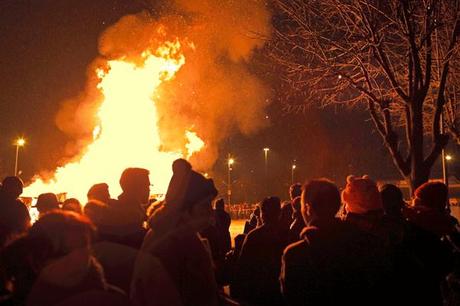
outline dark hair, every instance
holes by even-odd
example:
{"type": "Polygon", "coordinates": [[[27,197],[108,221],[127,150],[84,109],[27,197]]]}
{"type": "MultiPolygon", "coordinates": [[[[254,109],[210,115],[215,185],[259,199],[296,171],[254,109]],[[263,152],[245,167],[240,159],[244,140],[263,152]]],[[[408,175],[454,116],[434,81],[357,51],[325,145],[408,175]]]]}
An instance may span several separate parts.
{"type": "Polygon", "coordinates": [[[264,198],[260,206],[261,214],[264,223],[271,223],[275,222],[279,218],[281,211],[281,205],[279,197],[275,197],[270,197],[264,198]]]}
{"type": "Polygon", "coordinates": [[[384,211],[388,215],[401,215],[403,208],[405,204],[403,197],[402,191],[396,186],[392,184],[386,184],[381,186],[379,191],[382,198],[382,203],[384,211]]]}
{"type": "Polygon", "coordinates": [[[135,189],[136,189],[136,187],[144,178],[149,176],[149,172],[147,169],[141,168],[126,168],[122,173],[119,182],[122,189],[124,191],[135,189]]]}
{"type": "Polygon", "coordinates": [[[43,239],[49,242],[52,247],[51,253],[49,255],[50,258],[55,258],[66,255],[76,248],[88,246],[94,237],[95,231],[95,227],[91,221],[86,216],[70,211],[53,211],[46,214],[42,217],[30,228],[29,233],[31,237],[43,239]],[[73,235],[78,235],[82,240],[75,239],[75,237],[71,238],[72,243],[69,243],[68,238],[70,234],[73,235]]]}
{"type": "Polygon", "coordinates": [[[218,210],[224,210],[225,206],[224,200],[221,198],[220,198],[216,200],[215,203],[215,209],[218,210]]]}
{"type": "Polygon", "coordinates": [[[327,179],[316,179],[310,181],[304,185],[302,195],[302,206],[308,205],[311,211],[312,211],[319,217],[331,218],[335,216],[341,205],[341,200],[340,193],[336,185],[331,181],[327,179]]]}
{"type": "Polygon", "coordinates": [[[75,198],[68,198],[70,199],[66,199],[62,204],[62,209],[65,210],[72,211],[81,214],[82,212],[82,208],[81,204],[79,200],[75,198]]]}
{"type": "Polygon", "coordinates": [[[87,193],[87,196],[88,200],[98,200],[102,201],[102,199],[104,196],[109,194],[109,188],[108,184],[104,183],[99,183],[92,186],[91,186],[87,193]]]}
{"type": "Polygon", "coordinates": [[[290,198],[293,199],[297,197],[301,196],[302,192],[302,185],[299,183],[295,183],[290,186],[289,191],[290,198]]]}
{"type": "Polygon", "coordinates": [[[0,188],[4,193],[16,198],[22,193],[23,189],[23,184],[22,180],[18,177],[14,176],[7,176],[9,177],[5,177],[0,186],[2,188],[0,188]]]}

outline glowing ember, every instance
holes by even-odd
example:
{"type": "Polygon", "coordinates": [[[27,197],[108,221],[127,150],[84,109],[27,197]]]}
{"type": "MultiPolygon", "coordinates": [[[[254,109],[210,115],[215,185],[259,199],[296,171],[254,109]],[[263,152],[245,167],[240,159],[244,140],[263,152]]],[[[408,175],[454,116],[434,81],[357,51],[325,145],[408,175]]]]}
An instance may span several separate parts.
{"type": "MultiPolygon", "coordinates": [[[[170,80],[185,62],[184,56],[179,53],[180,45],[178,41],[166,43],[153,53],[147,51],[142,54],[142,63],[137,65],[133,63],[121,60],[109,61],[107,71],[100,70],[96,71],[100,81],[97,88],[102,92],[104,99],[97,113],[100,122],[93,132],[94,142],[87,147],[86,152],[78,161],[70,163],[57,169],[52,182],[45,182],[39,179],[26,188],[23,195],[28,196],[36,196],[42,192],[67,193],[67,197],[76,197],[84,203],[86,199],[86,194],[90,186],[96,183],[105,182],[109,184],[112,197],[120,194],[120,188],[118,182],[121,172],[128,167],[142,167],[151,171],[152,193],[164,193],[172,173],[171,168],[172,160],[181,157],[181,152],[160,152],[160,138],[157,124],[158,116],[155,104],[155,91],[162,82],[170,80]]],[[[187,158],[202,148],[205,143],[193,132],[187,130],[185,136],[189,142],[186,146],[187,151],[187,158]]]]}

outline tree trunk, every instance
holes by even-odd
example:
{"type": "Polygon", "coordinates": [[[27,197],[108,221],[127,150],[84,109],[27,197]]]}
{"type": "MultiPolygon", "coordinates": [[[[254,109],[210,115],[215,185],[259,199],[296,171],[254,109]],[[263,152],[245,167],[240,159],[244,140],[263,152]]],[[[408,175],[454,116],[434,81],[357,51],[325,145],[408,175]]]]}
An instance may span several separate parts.
{"type": "Polygon", "coordinates": [[[424,135],[423,114],[422,103],[418,103],[418,101],[414,101],[410,109],[410,117],[412,125],[412,129],[410,137],[411,143],[411,147],[410,158],[411,162],[410,167],[410,191],[412,195],[419,186],[428,181],[431,169],[427,168],[424,162],[424,135]]]}

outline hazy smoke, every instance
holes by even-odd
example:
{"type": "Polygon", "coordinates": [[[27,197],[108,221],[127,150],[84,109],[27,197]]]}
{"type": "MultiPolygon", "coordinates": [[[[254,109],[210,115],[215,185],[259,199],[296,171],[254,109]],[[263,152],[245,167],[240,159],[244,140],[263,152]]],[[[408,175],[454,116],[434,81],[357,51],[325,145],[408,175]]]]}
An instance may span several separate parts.
{"type": "Polygon", "coordinates": [[[217,157],[219,144],[234,131],[238,130],[245,134],[253,133],[265,125],[264,110],[267,105],[269,91],[262,82],[249,71],[248,64],[255,49],[263,46],[264,42],[261,38],[270,36],[271,26],[270,13],[264,1],[254,0],[177,0],[163,8],[159,18],[153,18],[151,14],[145,12],[134,15],[125,16],[101,35],[99,43],[99,50],[102,57],[96,60],[88,70],[89,76],[86,91],[76,99],[66,102],[57,116],[58,127],[78,140],[75,146],[68,148],[68,153],[73,154],[91,139],[92,130],[95,125],[95,114],[101,99],[100,93],[96,89],[97,79],[94,74],[94,67],[100,67],[105,60],[123,58],[135,61],[143,51],[150,48],[154,50],[166,40],[174,41],[177,36],[183,47],[186,62],[173,81],[163,84],[158,93],[157,105],[160,115],[160,132],[166,150],[184,149],[185,140],[184,131],[192,128],[206,143],[205,149],[194,157],[192,162],[196,168],[204,170],[212,166],[217,157]]]}

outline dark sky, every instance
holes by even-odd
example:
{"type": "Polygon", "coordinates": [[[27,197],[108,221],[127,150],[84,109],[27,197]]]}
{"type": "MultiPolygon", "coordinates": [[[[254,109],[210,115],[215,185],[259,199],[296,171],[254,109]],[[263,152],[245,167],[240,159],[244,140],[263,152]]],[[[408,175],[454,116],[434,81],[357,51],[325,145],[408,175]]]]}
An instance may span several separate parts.
{"type": "MultiPolygon", "coordinates": [[[[25,179],[44,169],[52,170],[63,155],[63,148],[67,137],[56,128],[54,118],[62,101],[76,95],[84,87],[86,67],[97,54],[97,39],[101,32],[124,15],[141,11],[141,5],[132,0],[42,0],[38,1],[4,0],[0,2],[0,143],[0,172],[2,176],[14,171],[14,147],[12,143],[17,136],[24,135],[29,143],[20,153],[20,168],[25,179]]],[[[365,174],[380,178],[398,178],[397,174],[366,113],[361,110],[321,110],[312,108],[301,114],[285,114],[280,105],[274,102],[269,110],[271,126],[255,135],[248,137],[233,135],[221,148],[221,157],[213,168],[217,183],[220,187],[226,176],[225,159],[228,151],[237,158],[234,170],[235,185],[243,187],[236,196],[241,199],[253,199],[261,196],[261,188],[256,186],[263,184],[264,155],[262,149],[265,145],[269,147],[269,174],[273,191],[284,196],[286,187],[291,179],[291,166],[293,159],[297,161],[296,178],[300,180],[320,176],[329,177],[341,184],[348,173],[365,174]]],[[[277,88],[271,79],[272,87],[277,88]]]]}

